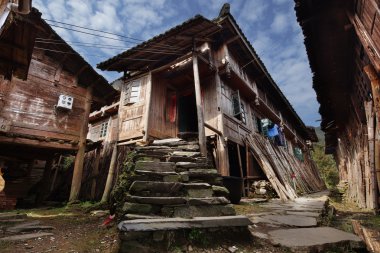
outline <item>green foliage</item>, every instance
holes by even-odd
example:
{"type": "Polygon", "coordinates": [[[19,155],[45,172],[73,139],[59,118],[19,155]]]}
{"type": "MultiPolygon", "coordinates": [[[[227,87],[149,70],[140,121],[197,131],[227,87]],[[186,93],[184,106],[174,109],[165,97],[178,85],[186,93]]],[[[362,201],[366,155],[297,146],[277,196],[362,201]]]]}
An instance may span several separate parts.
{"type": "Polygon", "coordinates": [[[63,171],[67,171],[68,170],[73,166],[75,159],[75,157],[73,156],[66,156],[68,157],[63,157],[62,168],[63,171]]]}
{"type": "Polygon", "coordinates": [[[111,204],[116,206],[117,214],[122,209],[123,203],[124,205],[126,195],[130,187],[133,182],[133,179],[135,167],[134,159],[135,161],[136,152],[132,152],[128,153],[128,154],[125,161],[124,162],[116,183],[111,193],[111,204]]]}
{"type": "Polygon", "coordinates": [[[206,235],[205,231],[196,228],[192,228],[188,235],[189,242],[190,240],[193,243],[203,245],[207,245],[208,243],[207,235],[206,235]]]}
{"type": "Polygon", "coordinates": [[[336,164],[332,156],[333,155],[326,155],[324,151],[324,145],[319,143],[314,145],[314,150],[312,153],[312,157],[318,167],[322,177],[324,180],[326,184],[329,189],[334,188],[339,182],[339,174],[337,169],[336,164]]]}

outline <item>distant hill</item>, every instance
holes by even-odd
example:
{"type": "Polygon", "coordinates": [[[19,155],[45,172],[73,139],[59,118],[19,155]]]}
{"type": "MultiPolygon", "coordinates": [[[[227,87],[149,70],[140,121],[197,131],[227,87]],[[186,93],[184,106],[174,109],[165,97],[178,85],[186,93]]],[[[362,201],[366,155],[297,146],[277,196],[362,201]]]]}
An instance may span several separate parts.
{"type": "Polygon", "coordinates": [[[320,141],[317,143],[322,144],[324,145],[325,141],[325,137],[324,133],[321,129],[320,127],[314,127],[315,130],[318,138],[319,140],[320,141]]]}

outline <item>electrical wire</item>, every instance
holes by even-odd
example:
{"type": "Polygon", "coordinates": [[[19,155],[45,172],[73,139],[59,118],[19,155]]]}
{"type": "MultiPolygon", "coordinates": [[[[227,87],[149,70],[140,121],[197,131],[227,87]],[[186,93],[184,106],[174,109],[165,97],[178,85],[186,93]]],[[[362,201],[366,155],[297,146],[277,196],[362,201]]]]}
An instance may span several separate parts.
{"type": "MultiPolygon", "coordinates": [[[[61,53],[68,54],[77,55],[80,53],[65,51],[63,51],[51,49],[38,47],[33,47],[36,49],[47,51],[61,53]]],[[[133,60],[140,61],[157,62],[158,60],[147,59],[141,58],[134,58],[122,57],[119,59],[133,60]]],[[[103,59],[104,55],[88,54],[85,55],[87,56],[102,57],[103,59]]]]}
{"type": "MultiPolygon", "coordinates": [[[[125,48],[127,47],[110,45],[105,44],[80,42],[70,42],[70,43],[80,47],[99,48],[107,49],[120,50],[127,50],[143,52],[152,53],[156,53],[174,55],[181,55],[183,54],[167,51],[161,50],[141,49],[125,48]]],[[[56,40],[57,42],[48,41],[44,40],[36,39],[36,43],[41,44],[46,44],[63,45],[67,45],[67,43],[63,42],[60,40],[56,40]]]]}
{"type": "MultiPolygon", "coordinates": [[[[118,37],[125,38],[124,39],[120,39],[116,38],[88,32],[79,30],[77,29],[67,27],[49,23],[49,25],[55,27],[81,33],[85,34],[104,38],[118,41],[122,41],[128,43],[136,44],[139,42],[143,42],[143,40],[137,39],[122,35],[108,32],[84,27],[66,23],[57,21],[52,21],[48,20],[51,22],[54,22],[65,25],[74,27],[91,31],[94,31],[106,34],[113,35],[118,37]],[[131,39],[133,40],[135,41],[131,41],[131,39]],[[125,39],[127,39],[129,40],[125,40],[125,39]]],[[[163,45],[156,45],[152,46],[155,47],[165,49],[176,50],[180,50],[181,48],[173,46],[174,45],[161,44],[163,45]]],[[[44,19],[47,20],[49,19],[44,19]]]]}

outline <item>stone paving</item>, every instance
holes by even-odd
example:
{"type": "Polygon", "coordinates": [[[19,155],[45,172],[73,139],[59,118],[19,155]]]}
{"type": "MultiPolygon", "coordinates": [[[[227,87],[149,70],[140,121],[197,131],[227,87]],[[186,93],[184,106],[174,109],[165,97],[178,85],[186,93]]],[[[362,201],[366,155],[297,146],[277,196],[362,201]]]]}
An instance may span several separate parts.
{"type": "Polygon", "coordinates": [[[39,238],[47,236],[52,236],[53,234],[49,232],[41,232],[44,231],[50,231],[54,229],[54,227],[41,225],[41,221],[27,221],[27,216],[24,214],[4,213],[0,213],[0,241],[25,241],[30,239],[39,238]]]}
{"type": "MultiPolygon", "coordinates": [[[[358,248],[362,248],[363,246],[360,238],[353,234],[329,227],[319,227],[320,223],[328,205],[328,192],[322,192],[298,198],[293,202],[282,202],[279,200],[272,200],[266,203],[259,204],[265,211],[248,215],[253,224],[250,228],[252,235],[257,238],[269,241],[271,244],[289,248],[293,252],[325,252],[329,249],[334,249],[338,247],[358,248]]],[[[244,201],[249,202],[249,200],[244,201]]]]}

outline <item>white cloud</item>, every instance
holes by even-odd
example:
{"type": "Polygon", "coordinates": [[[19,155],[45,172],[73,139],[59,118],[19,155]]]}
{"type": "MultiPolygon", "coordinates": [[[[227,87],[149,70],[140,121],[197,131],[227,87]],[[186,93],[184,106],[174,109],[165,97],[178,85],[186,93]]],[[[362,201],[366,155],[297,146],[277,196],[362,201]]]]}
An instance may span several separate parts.
{"type": "Polygon", "coordinates": [[[246,0],[240,11],[237,15],[243,19],[249,22],[251,22],[262,21],[264,16],[265,11],[269,8],[269,4],[267,0],[248,0],[247,2],[246,0]]]}
{"type": "MultiPolygon", "coordinates": [[[[242,29],[253,45],[269,71],[284,93],[304,120],[311,124],[315,124],[315,120],[320,117],[317,112],[318,107],[312,87],[311,75],[308,62],[303,43],[303,37],[295,17],[293,0],[230,0],[231,11],[242,29]]],[[[66,22],[67,23],[146,40],[175,26],[197,14],[201,14],[211,19],[217,17],[220,9],[227,0],[106,0],[100,1],[56,0],[52,1],[44,0],[34,0],[32,4],[43,13],[43,18],[66,22]]],[[[121,47],[116,50],[108,48],[90,48],[77,45],[72,46],[94,65],[134,45],[123,41],[111,40],[53,27],[66,41],[76,41],[121,47]]],[[[110,81],[116,78],[119,74],[108,72],[100,72],[110,81]]],[[[120,39],[120,37],[102,33],[102,35],[120,39]]]]}
{"type": "Polygon", "coordinates": [[[275,33],[283,33],[287,32],[290,26],[290,19],[288,14],[286,13],[275,13],[275,16],[272,23],[270,27],[271,31],[275,33]]]}

